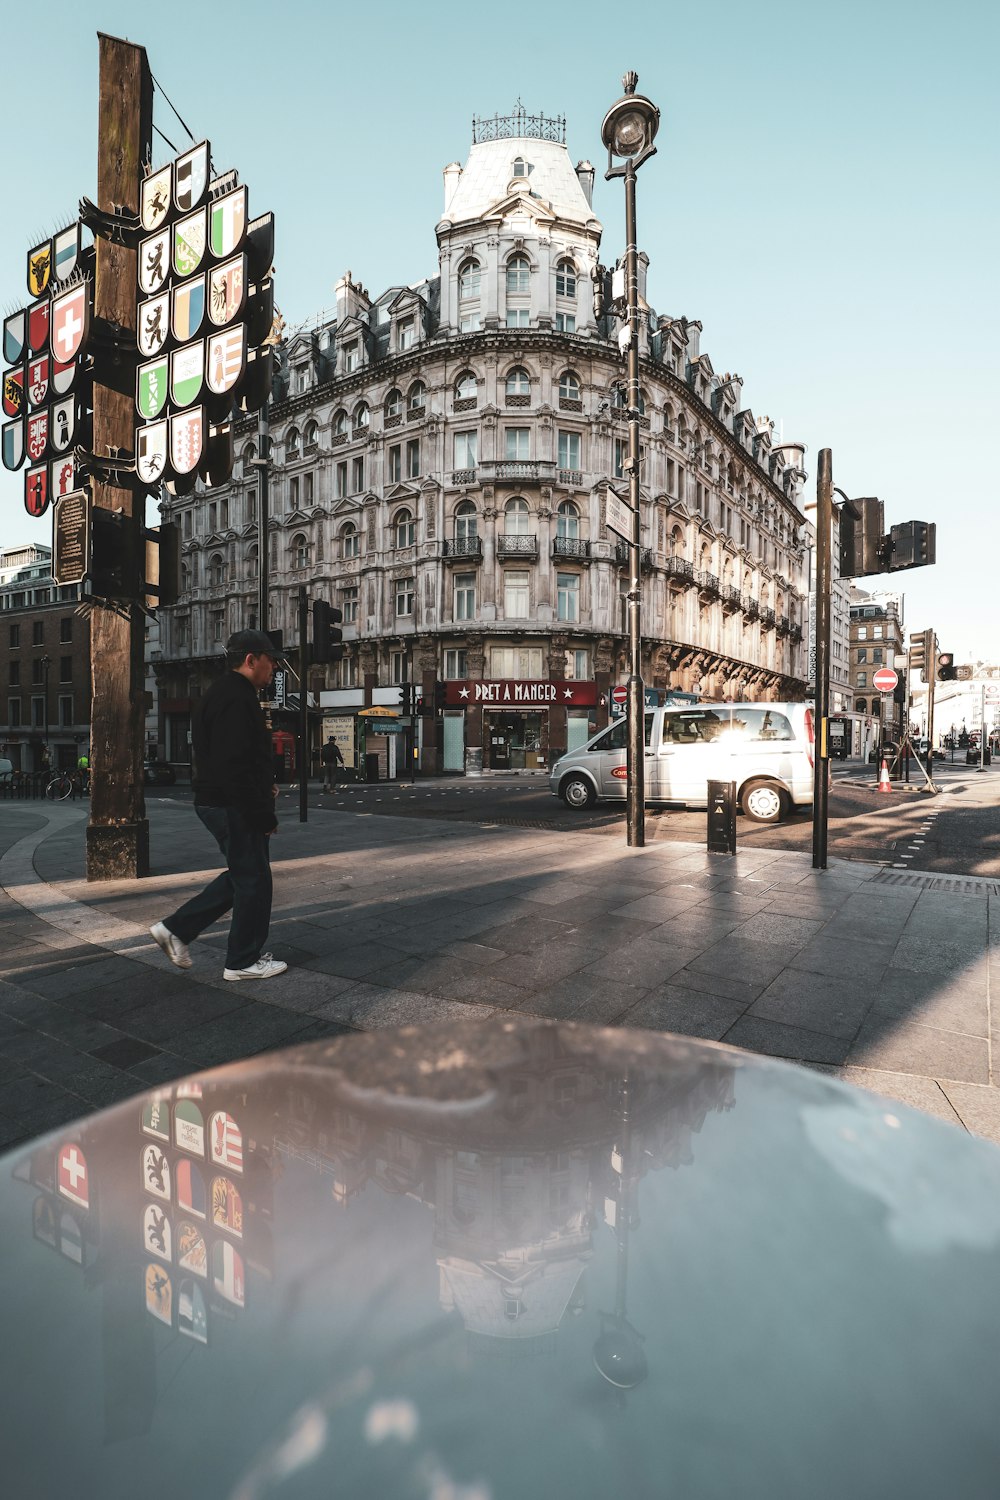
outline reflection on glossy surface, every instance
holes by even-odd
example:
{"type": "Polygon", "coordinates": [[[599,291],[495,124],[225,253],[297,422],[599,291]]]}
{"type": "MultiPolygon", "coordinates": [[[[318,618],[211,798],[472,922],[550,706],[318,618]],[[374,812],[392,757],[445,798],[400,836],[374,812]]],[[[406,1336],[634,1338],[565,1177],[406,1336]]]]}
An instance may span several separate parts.
{"type": "Polygon", "coordinates": [[[5,1491],[18,1495],[269,1497],[354,1496],[481,1500],[566,1496],[994,1496],[1000,1464],[996,1417],[1000,1339],[1000,1155],[988,1145],[811,1073],[688,1041],[534,1022],[501,1022],[356,1037],[206,1074],[89,1119],[4,1160],[0,1174],[5,1491]]]}

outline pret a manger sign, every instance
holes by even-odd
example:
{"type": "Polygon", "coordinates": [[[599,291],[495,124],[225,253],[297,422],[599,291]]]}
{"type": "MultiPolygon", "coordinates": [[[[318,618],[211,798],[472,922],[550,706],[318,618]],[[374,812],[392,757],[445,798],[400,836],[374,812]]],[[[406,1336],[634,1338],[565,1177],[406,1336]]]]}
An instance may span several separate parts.
{"type": "Polygon", "coordinates": [[[450,681],[445,684],[445,704],[449,707],[466,707],[484,705],[508,707],[593,706],[596,702],[596,691],[594,682],[559,680],[510,680],[476,680],[450,681]]]}

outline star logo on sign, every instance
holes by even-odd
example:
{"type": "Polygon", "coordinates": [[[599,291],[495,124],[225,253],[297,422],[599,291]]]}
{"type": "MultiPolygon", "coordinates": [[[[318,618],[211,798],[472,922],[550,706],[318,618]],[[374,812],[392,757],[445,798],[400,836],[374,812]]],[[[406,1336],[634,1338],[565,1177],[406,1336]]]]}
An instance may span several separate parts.
{"type": "Polygon", "coordinates": [[[573,690],[570,688],[566,688],[563,695],[565,700],[571,701],[573,697],[573,690]]]}
{"type": "Polygon", "coordinates": [[[464,687],[459,690],[459,695],[461,698],[468,699],[469,695],[469,690],[464,687]]]}

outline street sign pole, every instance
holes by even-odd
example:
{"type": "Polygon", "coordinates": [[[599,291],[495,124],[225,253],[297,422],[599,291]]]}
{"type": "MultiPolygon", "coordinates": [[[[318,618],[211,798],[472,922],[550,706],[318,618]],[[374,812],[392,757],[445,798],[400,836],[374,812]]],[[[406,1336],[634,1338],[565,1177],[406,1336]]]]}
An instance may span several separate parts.
{"type": "MultiPolygon", "coordinates": [[[[129,598],[114,608],[98,607],[91,614],[91,666],[92,674],[90,819],[86,834],[86,873],[88,881],[143,877],[149,873],[149,838],[142,777],[144,689],[142,610],[129,598]]],[[[152,78],[143,47],[99,34],[98,207],[111,216],[117,209],[137,214],[139,184],[152,144],[152,78]]],[[[97,235],[94,318],[136,337],[136,250],[97,235]]],[[[112,360],[104,356],[94,382],[92,451],[101,456],[134,450],[135,419],[132,363],[122,359],[120,389],[104,383],[112,360]]],[[[120,512],[133,547],[126,548],[131,556],[138,549],[145,502],[143,491],[117,476],[112,482],[97,474],[92,479],[94,507],[120,512]]]]}
{"type": "Polygon", "coordinates": [[[831,621],[831,565],[833,510],[832,450],[825,448],[819,452],[817,479],[816,614],[816,731],[814,757],[813,840],[812,868],[827,869],[829,766],[828,722],[829,714],[829,676],[831,621]]]}
{"type": "Polygon", "coordinates": [[[298,593],[299,639],[299,820],[302,824],[308,820],[308,778],[309,772],[308,713],[308,701],[307,686],[309,647],[308,595],[306,585],[300,585],[298,593]]]}

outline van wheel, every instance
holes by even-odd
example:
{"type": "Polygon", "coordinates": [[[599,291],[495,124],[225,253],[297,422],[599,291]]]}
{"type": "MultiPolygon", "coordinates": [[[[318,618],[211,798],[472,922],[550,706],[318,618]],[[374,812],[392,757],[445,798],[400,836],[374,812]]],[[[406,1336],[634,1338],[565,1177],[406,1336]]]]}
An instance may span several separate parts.
{"type": "Polygon", "coordinates": [[[768,781],[756,780],[747,784],[741,795],[741,805],[743,813],[754,822],[765,824],[776,824],[782,821],[787,815],[790,804],[788,796],[784,789],[768,781]]]}
{"type": "Polygon", "coordinates": [[[567,806],[575,810],[584,810],[593,805],[596,799],[596,795],[593,788],[587,779],[579,775],[574,775],[567,778],[560,787],[560,795],[567,806]]]}

